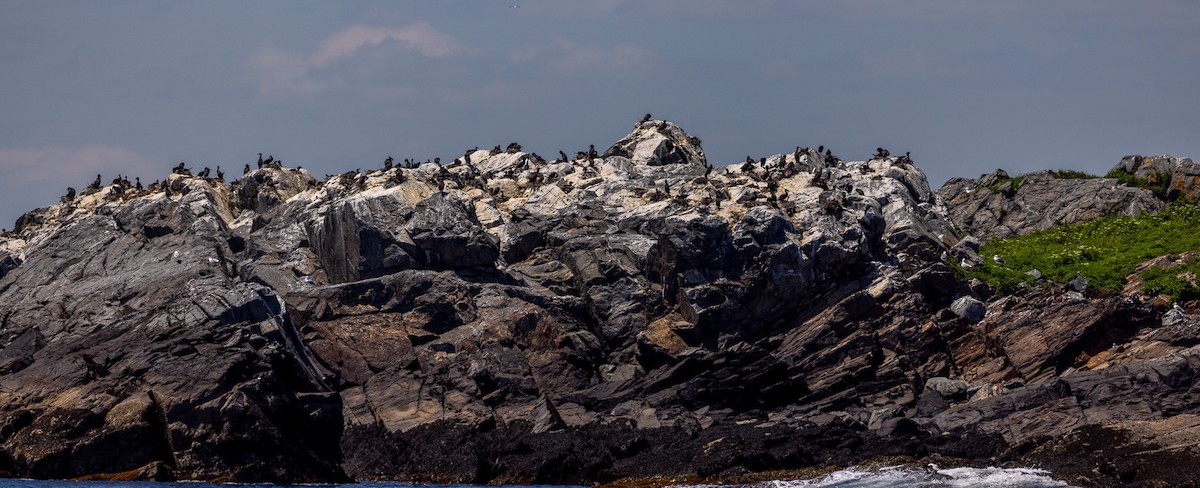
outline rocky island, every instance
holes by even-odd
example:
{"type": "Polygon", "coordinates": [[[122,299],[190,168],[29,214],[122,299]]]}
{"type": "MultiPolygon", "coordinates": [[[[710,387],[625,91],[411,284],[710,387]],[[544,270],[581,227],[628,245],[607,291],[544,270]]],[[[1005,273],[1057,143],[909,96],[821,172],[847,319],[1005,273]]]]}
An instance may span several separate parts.
{"type": "Polygon", "coordinates": [[[841,161],[830,151],[805,147],[722,167],[711,167],[698,140],[668,121],[646,119],[608,149],[546,159],[514,145],[468,152],[444,164],[407,162],[317,179],[304,170],[266,163],[230,183],[180,168],[158,185],[100,184],[22,216],[13,232],[0,236],[0,473],[20,477],[181,479],[291,482],[382,479],[440,482],[655,484],[772,477],[881,459],[915,463],[1039,466],[1078,486],[1183,486],[1200,482],[1200,435],[1200,324],[1195,305],[1129,291],[1104,291],[1077,280],[1000,289],[963,271],[1003,257],[980,255],[980,243],[1108,216],[1152,214],[1197,194],[1200,168],[1187,159],[1139,156],[1122,159],[1113,178],[1067,178],[1055,172],[952,180],[935,192],[911,159],[881,151],[869,161],[841,161]],[[1116,175],[1154,183],[1127,186],[1116,175]]]}

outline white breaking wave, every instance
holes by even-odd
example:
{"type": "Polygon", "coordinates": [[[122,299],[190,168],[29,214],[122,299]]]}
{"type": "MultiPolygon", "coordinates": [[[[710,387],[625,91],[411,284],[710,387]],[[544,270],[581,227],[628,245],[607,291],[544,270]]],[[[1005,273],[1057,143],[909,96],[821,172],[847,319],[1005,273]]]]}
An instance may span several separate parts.
{"type": "Polygon", "coordinates": [[[799,488],[803,487],[826,488],[1050,488],[1071,487],[1066,483],[1049,478],[1047,471],[1029,468],[961,468],[939,469],[934,466],[927,471],[908,467],[888,467],[877,469],[854,468],[837,471],[816,479],[796,481],[773,481],[754,485],[773,488],[799,488]]]}
{"type": "Polygon", "coordinates": [[[776,488],[813,487],[842,488],[1035,488],[1070,487],[1066,483],[1049,478],[1047,471],[1029,468],[958,468],[921,470],[905,467],[888,467],[875,470],[856,468],[838,471],[816,479],[799,481],[773,481],[765,485],[776,488]]]}

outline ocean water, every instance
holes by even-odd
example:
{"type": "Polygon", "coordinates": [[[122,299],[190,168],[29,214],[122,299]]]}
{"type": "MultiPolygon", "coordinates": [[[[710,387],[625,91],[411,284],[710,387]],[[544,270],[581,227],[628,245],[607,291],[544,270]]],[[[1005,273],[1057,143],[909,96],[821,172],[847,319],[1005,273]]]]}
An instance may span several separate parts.
{"type": "MultiPolygon", "coordinates": [[[[920,470],[910,468],[894,467],[868,470],[856,468],[838,471],[816,479],[801,481],[776,481],[760,483],[751,486],[765,488],[799,488],[803,487],[850,488],[1051,488],[1070,487],[1065,483],[1053,480],[1045,471],[1033,469],[961,468],[920,470]]],[[[194,482],[172,483],[88,481],[0,479],[0,488],[232,488],[236,487],[255,488],[265,488],[285,485],[255,484],[219,484],[194,482]]],[[[306,485],[290,485],[286,488],[309,486],[340,488],[467,488],[471,485],[421,485],[406,483],[365,482],[353,484],[306,485]]],[[[557,486],[524,486],[512,488],[565,488],[557,486]]]]}

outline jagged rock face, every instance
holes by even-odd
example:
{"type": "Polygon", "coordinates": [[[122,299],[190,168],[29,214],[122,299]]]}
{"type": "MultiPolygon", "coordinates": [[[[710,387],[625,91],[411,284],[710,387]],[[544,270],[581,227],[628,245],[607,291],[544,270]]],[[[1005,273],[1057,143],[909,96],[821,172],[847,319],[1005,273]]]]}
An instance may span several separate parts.
{"type": "Polygon", "coordinates": [[[232,476],[253,479],[328,479],[342,476],[327,442],[336,441],[341,428],[338,408],[311,369],[300,368],[304,347],[289,338],[291,325],[274,290],[236,279],[236,257],[228,243],[226,194],[194,179],[186,182],[188,193],[169,199],[160,193],[118,204],[81,209],[31,234],[24,249],[27,260],[4,277],[0,298],[4,304],[0,372],[0,420],[3,449],[11,455],[17,472],[36,477],[73,477],[91,473],[126,471],[160,461],[194,478],[232,476]]]}
{"type": "Polygon", "coordinates": [[[1156,156],[1148,156],[1133,155],[1125,157],[1113,168],[1146,181],[1148,185],[1165,188],[1164,197],[1168,200],[1184,199],[1191,202],[1200,201],[1200,167],[1189,158],[1172,157],[1168,155],[1156,156]]]}
{"type": "MultiPolygon", "coordinates": [[[[0,386],[0,471],[48,478],[130,470],[202,479],[228,475],[240,480],[332,480],[347,475],[457,482],[585,482],[655,474],[706,475],[856,462],[869,456],[935,453],[969,458],[992,457],[1017,438],[999,429],[1004,419],[1043,411],[1037,395],[1067,397],[1056,385],[1086,371],[1097,385],[1125,381],[1124,368],[1142,368],[1147,358],[1184,357],[1195,328],[1186,314],[1164,332],[1153,308],[1116,299],[1078,300],[1062,291],[989,301],[986,286],[964,282],[939,256],[955,243],[950,216],[962,211],[931,192],[923,174],[901,157],[842,163],[807,149],[716,169],[708,166],[698,141],[667,121],[646,121],[599,156],[549,161],[514,146],[508,151],[473,151],[443,166],[428,164],[343,174],[318,183],[302,171],[266,166],[231,184],[179,175],[142,193],[112,185],[28,215],[20,232],[0,239],[0,386]],[[991,427],[973,430],[965,419],[1009,395],[1022,401],[983,410],[991,427]]],[[[1035,431],[1053,435],[1080,426],[1078,416],[1035,431]]],[[[1115,416],[1133,401],[1123,397],[1097,407],[1115,416]]],[[[1189,396],[1175,396],[1170,411],[1195,411],[1189,396]]],[[[1192,384],[1191,369],[1179,368],[1172,385],[1192,384]]],[[[1139,409],[1126,417],[1154,421],[1162,415],[1139,409]]]]}
{"type": "Polygon", "coordinates": [[[650,166],[658,166],[684,164],[705,166],[707,162],[699,139],[688,135],[675,125],[666,121],[651,120],[637,123],[632,133],[614,144],[604,153],[604,157],[619,156],[627,158],[635,164],[642,164],[650,166]]]}
{"type": "Polygon", "coordinates": [[[1116,179],[1058,179],[1052,172],[1042,171],[1024,175],[1017,185],[1003,170],[973,180],[960,178],[951,179],[937,191],[938,198],[950,209],[949,218],[961,232],[983,238],[1008,237],[1115,214],[1131,216],[1161,211],[1167,205],[1148,190],[1123,186],[1116,179]]]}

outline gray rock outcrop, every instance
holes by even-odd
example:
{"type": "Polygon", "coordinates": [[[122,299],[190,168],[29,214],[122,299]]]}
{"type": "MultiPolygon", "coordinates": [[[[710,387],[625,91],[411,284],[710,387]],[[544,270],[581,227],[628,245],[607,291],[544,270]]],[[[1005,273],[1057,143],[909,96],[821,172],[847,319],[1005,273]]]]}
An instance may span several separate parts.
{"type": "MultiPolygon", "coordinates": [[[[1017,445],[1126,421],[1153,424],[1197,413],[1194,327],[1186,314],[1164,326],[1162,310],[1118,295],[1075,300],[1063,289],[1039,289],[1023,296],[997,296],[982,282],[966,282],[946,261],[977,256],[978,241],[956,239],[954,226],[987,236],[1044,225],[1041,219],[955,221],[974,209],[1008,208],[1012,197],[960,197],[970,185],[936,194],[906,157],[843,162],[806,148],[713,169],[696,139],[669,122],[651,120],[601,153],[550,162],[515,145],[506,151],[475,150],[451,162],[346,173],[319,182],[303,171],[267,166],[230,183],[179,174],[141,191],[115,184],[25,215],[17,232],[0,238],[0,472],[29,477],[138,476],[148,478],[327,481],[354,477],[449,482],[591,483],[663,475],[717,481],[744,472],[851,464],[876,456],[935,454],[988,463],[1017,445]],[[1157,396],[1139,399],[1140,384],[1157,396]]],[[[1086,205],[1063,181],[1031,176],[1022,184],[1064,190],[1027,211],[1082,218],[1111,200],[1094,194],[1086,205]]],[[[1154,209],[1133,189],[1112,199],[1144,212],[1154,209]]]]}
{"type": "Polygon", "coordinates": [[[937,190],[937,195],[950,211],[948,217],[962,232],[983,238],[1016,236],[1061,225],[1090,220],[1113,214],[1132,215],[1158,212],[1166,207],[1166,203],[1159,199],[1149,190],[1125,186],[1115,179],[1105,178],[1059,178],[1053,171],[1040,171],[1014,178],[999,170],[976,179],[953,178],[937,190]]]}
{"type": "Polygon", "coordinates": [[[1169,155],[1151,156],[1132,155],[1125,157],[1113,168],[1113,172],[1121,172],[1132,176],[1143,182],[1145,186],[1158,189],[1162,197],[1170,201],[1181,199],[1192,202],[1200,202],[1200,166],[1188,158],[1173,157],[1169,155]]]}

